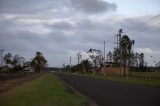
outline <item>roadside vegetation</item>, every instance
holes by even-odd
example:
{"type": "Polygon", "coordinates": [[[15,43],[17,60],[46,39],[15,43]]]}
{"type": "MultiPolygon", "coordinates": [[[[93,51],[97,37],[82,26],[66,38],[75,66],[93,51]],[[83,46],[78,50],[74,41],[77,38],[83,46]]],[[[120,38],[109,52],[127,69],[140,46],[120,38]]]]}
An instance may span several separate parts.
{"type": "MultiPolygon", "coordinates": [[[[0,74],[9,73],[24,73],[26,71],[30,71],[31,68],[33,72],[37,72],[38,73],[43,72],[45,66],[46,68],[47,64],[47,61],[43,54],[40,52],[36,52],[36,54],[31,60],[27,61],[26,60],[25,58],[19,55],[18,54],[14,55],[11,53],[7,53],[3,56],[4,55],[1,55],[0,73],[0,74]],[[28,67],[29,69],[29,70],[27,69],[28,67]]],[[[4,53],[0,53],[2,54],[4,53]]]]}
{"type": "MultiPolygon", "coordinates": [[[[104,51],[93,49],[92,48],[88,51],[84,53],[83,52],[79,52],[75,55],[77,55],[78,64],[76,65],[71,65],[71,64],[64,67],[64,71],[67,72],[81,74],[89,76],[95,78],[111,80],[123,82],[128,83],[141,84],[149,86],[160,87],[160,66],[156,65],[155,60],[154,61],[154,65],[150,66],[145,60],[145,58],[144,53],[138,53],[133,50],[135,44],[135,40],[129,39],[131,38],[127,35],[123,33],[123,29],[119,29],[119,31],[116,36],[117,42],[116,40],[116,45],[113,49],[113,51],[109,51],[108,53],[105,53],[105,40],[104,43],[104,51]],[[82,59],[87,56],[87,59],[82,59]]],[[[153,56],[150,57],[153,58],[153,56]]]]}
{"type": "Polygon", "coordinates": [[[96,74],[92,74],[88,75],[89,74],[85,75],[92,78],[100,79],[109,80],[121,82],[126,83],[135,84],[139,84],[147,86],[157,87],[160,88],[160,79],[157,80],[153,78],[155,77],[155,76],[159,78],[160,78],[160,72],[134,72],[132,73],[133,77],[126,76],[112,75],[107,75],[103,76],[105,75],[96,74]],[[143,77],[148,77],[147,79],[143,77]]]}
{"type": "Polygon", "coordinates": [[[3,106],[81,106],[79,105],[85,106],[87,102],[85,101],[87,101],[86,97],[83,96],[77,93],[70,93],[64,86],[62,82],[57,79],[57,77],[52,74],[46,74],[37,79],[27,83],[21,86],[17,87],[10,91],[5,93],[2,95],[0,95],[0,105],[3,106]]]}

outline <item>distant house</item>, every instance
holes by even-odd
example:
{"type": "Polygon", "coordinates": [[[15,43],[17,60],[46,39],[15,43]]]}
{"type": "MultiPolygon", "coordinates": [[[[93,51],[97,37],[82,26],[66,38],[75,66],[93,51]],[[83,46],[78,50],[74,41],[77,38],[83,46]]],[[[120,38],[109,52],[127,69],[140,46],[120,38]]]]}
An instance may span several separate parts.
{"type": "MultiPolygon", "coordinates": [[[[101,67],[101,71],[100,69],[101,73],[102,74],[107,75],[105,74],[116,75],[123,75],[124,73],[124,67],[120,67],[118,63],[112,62],[106,62],[105,64],[106,66],[105,67],[101,67]]],[[[128,67],[125,67],[126,73],[127,74],[129,70],[128,67]]]]}
{"type": "Polygon", "coordinates": [[[34,68],[29,66],[25,68],[24,71],[30,73],[31,72],[35,72],[34,68]]]}

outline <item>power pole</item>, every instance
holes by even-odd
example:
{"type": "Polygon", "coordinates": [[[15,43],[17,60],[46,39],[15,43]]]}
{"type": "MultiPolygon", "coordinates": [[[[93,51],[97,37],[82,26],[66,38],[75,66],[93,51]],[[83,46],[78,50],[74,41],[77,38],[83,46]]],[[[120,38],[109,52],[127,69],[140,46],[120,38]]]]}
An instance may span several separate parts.
{"type": "Polygon", "coordinates": [[[119,34],[114,35],[116,36],[116,43],[115,43],[117,46],[117,50],[119,47],[119,34]]]}
{"type": "Polygon", "coordinates": [[[104,67],[105,65],[105,40],[104,43],[104,58],[103,63],[104,61],[104,67]]]}
{"type": "Polygon", "coordinates": [[[80,52],[75,55],[77,55],[78,63],[79,65],[80,63],[81,53],[80,52]]]}
{"type": "Polygon", "coordinates": [[[118,43],[117,41],[118,44],[116,45],[119,45],[120,55],[120,75],[122,75],[122,49],[120,43],[121,37],[121,33],[122,35],[123,31],[124,30],[120,29],[118,34],[117,37],[118,41],[117,39],[118,43]]]}
{"type": "Polygon", "coordinates": [[[83,69],[84,73],[85,75],[86,73],[86,72],[84,64],[82,59],[82,55],[80,56],[83,69]]]}
{"type": "Polygon", "coordinates": [[[71,68],[72,59],[71,55],[70,58],[70,66],[71,68]]]}

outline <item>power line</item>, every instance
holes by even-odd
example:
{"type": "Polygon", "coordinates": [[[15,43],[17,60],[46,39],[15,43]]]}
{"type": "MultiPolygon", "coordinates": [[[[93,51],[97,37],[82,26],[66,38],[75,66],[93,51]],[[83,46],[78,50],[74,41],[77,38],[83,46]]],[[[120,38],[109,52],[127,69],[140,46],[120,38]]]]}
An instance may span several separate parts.
{"type": "MultiPolygon", "coordinates": [[[[141,32],[147,29],[143,28],[143,29],[132,31],[133,32],[129,33],[130,35],[136,32],[137,33],[141,32]]],[[[160,23],[155,23],[157,24],[153,24],[150,26],[154,26],[155,25],[160,24],[160,23]]],[[[152,32],[154,31],[149,31],[152,32]]]]}
{"type": "Polygon", "coordinates": [[[128,33],[135,31],[134,30],[148,23],[154,19],[158,17],[160,17],[160,14],[152,17],[148,20],[147,21],[136,26],[125,32],[128,33]]]}

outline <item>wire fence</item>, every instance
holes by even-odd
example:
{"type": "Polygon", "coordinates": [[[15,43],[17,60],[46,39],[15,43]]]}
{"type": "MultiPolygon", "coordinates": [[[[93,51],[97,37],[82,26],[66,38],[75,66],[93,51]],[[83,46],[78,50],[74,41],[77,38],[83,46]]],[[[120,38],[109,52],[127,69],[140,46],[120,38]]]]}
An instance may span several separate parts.
{"type": "Polygon", "coordinates": [[[160,80],[160,77],[149,76],[145,76],[131,75],[126,75],[128,76],[120,75],[105,75],[105,77],[113,77],[126,78],[132,79],[145,80],[160,80]]]}
{"type": "Polygon", "coordinates": [[[33,76],[34,75],[38,75],[38,73],[6,73],[4,74],[0,74],[0,81],[4,81],[13,79],[17,79],[18,78],[27,76],[32,75],[33,76]]]}
{"type": "Polygon", "coordinates": [[[106,74],[104,75],[103,73],[103,76],[108,77],[113,77],[122,78],[131,79],[144,80],[160,80],[160,76],[154,76],[150,75],[152,76],[138,75],[118,75],[106,74]]]}

